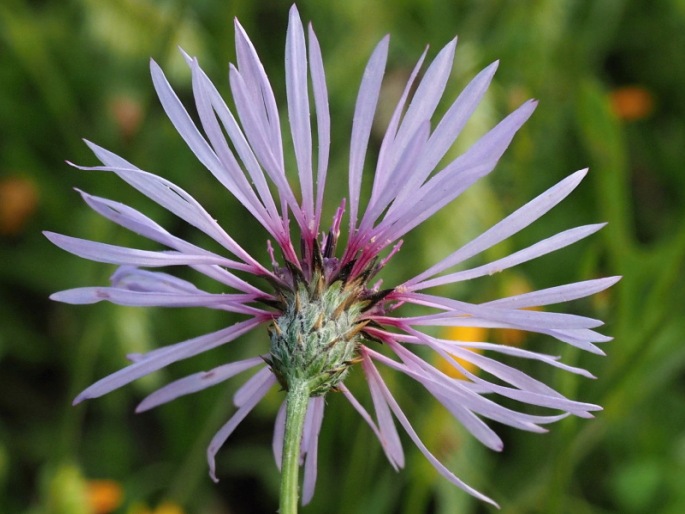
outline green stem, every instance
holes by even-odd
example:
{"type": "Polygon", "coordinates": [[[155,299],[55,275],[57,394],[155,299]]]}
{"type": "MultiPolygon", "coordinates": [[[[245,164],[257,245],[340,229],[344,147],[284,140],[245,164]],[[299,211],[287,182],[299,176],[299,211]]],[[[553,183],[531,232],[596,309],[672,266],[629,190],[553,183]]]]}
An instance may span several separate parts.
{"type": "Polygon", "coordinates": [[[306,382],[290,384],[286,399],[286,420],[281,470],[280,506],[279,514],[297,514],[298,506],[299,466],[301,440],[309,398],[309,388],[306,382]]]}

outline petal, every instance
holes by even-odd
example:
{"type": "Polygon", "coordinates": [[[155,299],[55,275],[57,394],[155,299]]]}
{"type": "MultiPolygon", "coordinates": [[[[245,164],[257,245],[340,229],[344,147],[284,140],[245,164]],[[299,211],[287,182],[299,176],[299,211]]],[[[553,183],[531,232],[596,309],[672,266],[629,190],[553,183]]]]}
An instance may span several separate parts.
{"type": "Polygon", "coordinates": [[[129,266],[121,266],[111,275],[110,279],[112,286],[130,290],[152,292],[175,293],[191,294],[196,293],[205,293],[190,282],[166,273],[160,272],[154,272],[129,266]]]}
{"type": "Polygon", "coordinates": [[[513,253],[508,256],[478,267],[450,274],[422,282],[420,286],[414,285],[411,290],[421,289],[468,280],[497,273],[514,266],[534,259],[570,245],[593,234],[604,227],[607,223],[600,223],[578,227],[561,232],[553,236],[538,242],[522,250],[513,253]]]}
{"type": "MultiPolygon", "coordinates": [[[[503,443],[497,434],[464,405],[462,398],[454,394],[454,390],[441,387],[439,383],[424,379],[420,374],[415,373],[410,375],[422,384],[463,426],[483,444],[490,449],[497,451],[501,451],[503,447],[503,443]]],[[[408,367],[414,367],[411,361],[406,361],[406,356],[411,355],[416,361],[420,359],[404,349],[401,345],[390,342],[391,349],[399,356],[408,367]]]]}
{"type": "Polygon", "coordinates": [[[54,244],[64,250],[83,258],[104,263],[150,267],[182,265],[221,265],[234,268],[236,262],[208,252],[198,255],[189,254],[173,251],[151,251],[134,249],[76,238],[45,231],[44,235],[54,244]]]}
{"type": "Polygon", "coordinates": [[[235,413],[224,426],[222,426],[212,439],[207,450],[207,457],[210,470],[210,475],[213,481],[218,482],[218,478],[216,477],[215,456],[219,449],[232,433],[239,424],[256,405],[266,394],[271,387],[276,383],[276,377],[271,373],[263,374],[261,372],[254,376],[260,375],[261,380],[254,388],[249,396],[235,413]]]}
{"type": "Polygon", "coordinates": [[[386,185],[376,198],[370,201],[359,227],[360,236],[373,226],[377,219],[396,196],[397,192],[408,182],[411,182],[416,163],[419,159],[424,149],[429,136],[430,124],[428,120],[421,124],[405,148],[403,153],[396,166],[389,174],[389,179],[386,185]]]}
{"type": "MultiPolygon", "coordinates": [[[[478,415],[518,429],[534,432],[544,432],[547,430],[537,425],[552,423],[567,417],[567,413],[554,416],[539,416],[518,412],[502,406],[482,395],[491,392],[487,386],[487,382],[483,381],[484,385],[460,379],[456,379],[448,376],[396,343],[392,349],[403,359],[404,365],[398,363],[376,352],[369,352],[373,358],[409,376],[423,384],[432,385],[433,389],[440,393],[446,402],[456,403],[468,409],[478,415]]],[[[464,368],[457,366],[460,371],[464,368]]]]}
{"type": "MultiPolygon", "coordinates": [[[[123,204],[95,196],[79,191],[86,202],[94,211],[117,224],[152,240],[184,253],[213,255],[207,251],[170,234],[156,223],[138,211],[123,204]]],[[[237,277],[222,267],[216,266],[193,265],[192,268],[220,282],[241,291],[259,294],[263,293],[254,286],[237,277]]],[[[237,268],[245,269],[243,265],[238,263],[237,268]]],[[[136,268],[128,267],[129,271],[136,268]]]]}
{"type": "Polygon", "coordinates": [[[280,406],[275,420],[272,444],[272,449],[277,468],[280,472],[282,465],[282,457],[284,441],[286,414],[286,403],[284,400],[280,406]]]}
{"type": "Polygon", "coordinates": [[[348,400],[370,427],[378,439],[389,461],[395,470],[396,472],[400,469],[397,465],[388,446],[385,438],[381,435],[380,431],[367,411],[344,385],[340,384],[338,388],[348,400]]]}
{"type": "Polygon", "coordinates": [[[412,195],[402,202],[393,204],[394,212],[383,220],[374,233],[379,240],[381,248],[388,245],[425,220],[457,197],[477,180],[491,172],[518,130],[534,111],[537,102],[528,101],[508,116],[486,134],[467,151],[431,178],[412,195]]]}
{"type": "Polygon", "coordinates": [[[587,173],[587,168],[571,175],[535,198],[465,245],[449,256],[422,273],[407,282],[406,286],[413,290],[417,289],[416,284],[478,254],[513,235],[540,218],[570,194],[577,186],[587,173]]]}
{"type": "Polygon", "coordinates": [[[404,455],[401,443],[389,409],[379,384],[380,376],[376,379],[373,374],[369,375],[368,363],[362,361],[362,367],[368,382],[376,414],[380,434],[382,438],[382,445],[386,450],[386,454],[395,468],[400,468],[404,467],[404,455]]]}
{"type": "Polygon", "coordinates": [[[354,234],[357,221],[362,174],[365,156],[385,68],[388,53],[389,37],[385,36],[379,43],[374,50],[365,70],[357,98],[353,120],[350,150],[349,181],[350,227],[350,235],[354,234]]]}
{"type": "MultiPolygon", "coordinates": [[[[514,356],[516,357],[541,361],[551,366],[556,367],[575,374],[581,375],[587,378],[596,378],[591,373],[584,369],[564,364],[558,360],[560,357],[527,350],[511,346],[484,342],[480,342],[440,340],[442,344],[450,346],[453,344],[462,348],[496,352],[501,354],[514,356]]],[[[468,356],[474,352],[469,352],[468,356]]],[[[450,348],[446,351],[451,352],[450,348]]]]}
{"type": "Polygon", "coordinates": [[[441,50],[426,71],[419,84],[406,112],[393,143],[395,159],[399,159],[412,135],[424,121],[431,119],[442,96],[451,73],[457,41],[456,37],[441,50]]]}
{"type": "Polygon", "coordinates": [[[593,295],[610,287],[619,281],[621,277],[616,276],[579,282],[564,285],[526,293],[496,300],[481,304],[486,305],[507,308],[525,308],[543,306],[553,304],[566,302],[593,295]]]}
{"type": "Polygon", "coordinates": [[[188,294],[135,291],[113,287],[85,287],[62,291],[51,295],[50,299],[70,304],[91,304],[106,301],[119,305],[142,307],[199,307],[220,309],[225,311],[251,315],[267,315],[269,312],[245,304],[254,301],[254,297],[250,295],[235,295],[200,293],[188,294]]]}
{"type": "Polygon", "coordinates": [[[602,321],[578,315],[540,311],[509,309],[467,303],[442,297],[418,293],[406,293],[395,296],[405,301],[419,305],[424,305],[440,309],[445,309],[445,312],[434,314],[404,318],[394,318],[379,316],[374,316],[374,320],[384,323],[392,323],[398,320],[410,325],[460,326],[462,322],[468,323],[471,317],[497,322],[528,330],[547,329],[568,329],[591,328],[603,325],[602,321]]]}
{"type": "Polygon", "coordinates": [[[464,126],[479,104],[488,88],[498,66],[497,61],[480,72],[466,87],[450,107],[437,126],[431,136],[421,162],[417,168],[416,173],[422,183],[429,174],[439,163],[453,145],[464,126]]]}
{"type": "Polygon", "coordinates": [[[266,73],[253,45],[240,23],[235,19],[235,28],[236,55],[239,72],[244,78],[250,92],[251,102],[255,109],[255,115],[261,120],[261,124],[265,127],[265,133],[267,140],[275,159],[280,165],[281,172],[283,169],[283,156],[282,141],[280,129],[280,119],[275,98],[266,73]]]}
{"type": "Polygon", "coordinates": [[[75,398],[74,405],[84,400],[99,397],[123,386],[135,380],[160,369],[174,362],[188,358],[234,340],[264,322],[264,317],[254,317],[218,331],[168,346],[154,350],[138,357],[134,363],[98,381],[86,389],[75,398]]]}
{"type": "Polygon", "coordinates": [[[321,396],[310,399],[308,410],[312,411],[311,418],[311,422],[306,435],[307,444],[304,452],[305,456],[304,474],[302,490],[302,506],[307,505],[313,497],[316,483],[317,472],[318,439],[323,418],[325,402],[324,397],[321,396]]]}
{"type": "Polygon", "coordinates": [[[174,381],[159,389],[152,393],[142,400],[136,409],[137,414],[138,413],[151,409],[185,395],[191,394],[200,391],[229,379],[238,374],[259,364],[264,362],[260,356],[251,358],[223,365],[215,368],[209,371],[204,371],[196,373],[174,381]]]}
{"type": "Polygon", "coordinates": [[[450,471],[431,454],[419,438],[380,376],[380,375],[368,356],[363,354],[364,360],[362,364],[366,372],[368,381],[373,381],[380,394],[382,394],[390,408],[404,428],[408,435],[419,449],[440,474],[461,489],[479,499],[498,507],[496,503],[486,496],[469,486],[457,477],[450,471]]]}
{"type": "Polygon", "coordinates": [[[316,212],[316,225],[319,227],[323,205],[324,190],[326,181],[330,146],[330,120],[328,96],[324,68],[319,44],[313,29],[310,23],[309,28],[309,58],[310,72],[316,112],[316,117],[318,144],[317,189],[316,212]]]}
{"type": "Polygon", "coordinates": [[[261,165],[278,189],[278,193],[282,201],[282,207],[285,221],[287,219],[285,206],[289,207],[301,228],[305,226],[303,215],[290,186],[286,178],[282,157],[279,158],[269,138],[270,124],[263,119],[259,119],[259,106],[254,104],[258,100],[253,97],[245,78],[236,68],[231,66],[229,74],[229,78],[237,111],[245,134],[261,165]]]}
{"type": "Polygon", "coordinates": [[[196,59],[192,59],[189,64],[192,70],[193,90],[198,111],[202,125],[222,166],[218,171],[211,170],[216,177],[274,237],[279,231],[278,213],[262,171],[258,163],[230,111],[214,86],[199,66],[196,59]],[[261,196],[261,201],[257,197],[254,191],[228,145],[217,119],[218,114],[228,135],[242,159],[261,196]]]}
{"type": "Polygon", "coordinates": [[[204,232],[238,257],[261,271],[266,271],[219,226],[216,222],[194,198],[181,188],[170,182],[160,177],[140,170],[122,158],[92,143],[85,141],[105,166],[101,167],[89,167],[75,166],[80,169],[112,171],[125,181],[142,193],[180,218],[204,232]]]}
{"type": "Polygon", "coordinates": [[[439,342],[430,337],[425,337],[426,343],[454,366],[469,379],[485,388],[487,392],[494,392],[503,396],[525,403],[565,411],[581,417],[592,417],[588,412],[602,409],[599,406],[570,400],[551,388],[516,369],[479,354],[458,349],[453,349],[453,354],[461,358],[467,358],[481,369],[491,374],[501,380],[514,386],[513,388],[503,386],[487,381],[472,373],[459,363],[455,358],[440,347],[439,342]]]}
{"type": "Polygon", "coordinates": [[[287,104],[290,124],[298,170],[302,197],[302,208],[308,220],[314,221],[314,202],[312,168],[312,146],[308,91],[307,56],[304,31],[297,9],[293,4],[290,10],[286,42],[286,51],[285,56],[287,104]]]}
{"type": "Polygon", "coordinates": [[[257,372],[240,387],[235,393],[233,397],[233,402],[236,407],[242,407],[251,398],[253,394],[260,386],[263,382],[265,377],[273,374],[270,368],[266,367],[257,372]]]}
{"type": "Polygon", "coordinates": [[[203,165],[218,177],[222,174],[220,161],[200,133],[181,102],[169,83],[160,67],[155,61],[151,59],[150,68],[154,86],[164,110],[178,132],[203,165]]]}
{"type": "Polygon", "coordinates": [[[395,163],[390,161],[394,158],[394,143],[405,104],[411,90],[412,91],[414,82],[421,68],[427,53],[427,49],[423,53],[412,71],[402,94],[396,106],[387,128],[380,147],[371,195],[369,202],[373,202],[377,196],[384,188],[388,181],[390,173],[388,173],[394,169],[395,163]]]}

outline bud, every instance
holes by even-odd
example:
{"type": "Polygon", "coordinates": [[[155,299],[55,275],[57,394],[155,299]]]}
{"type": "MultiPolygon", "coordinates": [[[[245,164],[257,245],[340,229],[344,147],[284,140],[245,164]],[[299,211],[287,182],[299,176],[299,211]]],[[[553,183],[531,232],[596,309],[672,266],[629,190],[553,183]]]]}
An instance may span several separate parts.
{"type": "Polygon", "coordinates": [[[287,390],[295,383],[306,383],[311,396],[324,395],[344,380],[350,365],[354,364],[358,356],[359,334],[368,321],[358,319],[368,302],[359,298],[363,289],[357,282],[349,283],[339,280],[326,287],[322,278],[318,277],[309,283],[317,285],[310,287],[299,280],[294,290],[281,291],[284,307],[282,315],[275,320],[269,329],[271,343],[270,356],[267,360],[282,386],[287,390]]]}

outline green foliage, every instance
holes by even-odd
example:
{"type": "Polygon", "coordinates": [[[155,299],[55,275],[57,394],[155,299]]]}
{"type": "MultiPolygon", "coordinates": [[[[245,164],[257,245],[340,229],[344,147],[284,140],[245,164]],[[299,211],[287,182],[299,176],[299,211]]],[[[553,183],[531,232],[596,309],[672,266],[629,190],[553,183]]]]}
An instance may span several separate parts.
{"type": "MultiPolygon", "coordinates": [[[[607,320],[607,357],[588,356],[545,339],[526,338],[520,344],[562,354],[566,363],[586,366],[599,378],[592,382],[529,364],[526,370],[571,396],[606,407],[594,420],[564,419],[543,436],[499,428],[507,445],[500,456],[481,447],[419,387],[388,373],[387,378],[426,444],[460,476],[500,502],[503,513],[679,513],[685,511],[685,407],[684,280],[681,271],[685,257],[685,121],[684,2],[592,1],[399,0],[392,2],[302,0],[298,5],[304,20],[312,20],[324,53],[332,113],[331,190],[344,190],[351,117],[361,72],[374,44],[387,32],[393,35],[382,109],[388,110],[426,42],[432,55],[458,33],[457,59],[447,100],[478,70],[496,59],[502,60],[494,84],[457,145],[456,153],[528,97],[541,99],[537,112],[516,138],[494,174],[407,238],[386,283],[408,278],[574,170],[590,166],[590,177],[567,201],[522,234],[492,250],[489,259],[579,223],[609,221],[608,227],[589,241],[508,273],[447,292],[457,297],[482,302],[506,291],[514,276],[535,288],[619,273],[624,279],[605,295],[566,307],[607,320]]],[[[175,366],[96,401],[72,408],[70,399],[92,381],[125,365],[125,354],[186,339],[237,321],[224,313],[196,310],[129,309],[107,305],[72,307],[49,302],[48,295],[60,289],[106,283],[111,267],[80,260],[54,248],[39,233],[44,229],[125,245],[148,244],[100,219],[81,202],[73,187],[135,205],[177,234],[210,245],[182,223],[107,174],[74,171],[63,162],[95,163],[80,138],[84,136],[189,189],[252,254],[265,256],[264,237],[186,149],[158,105],[147,70],[148,56],[162,64],[182,98],[192,99],[188,74],[176,45],[194,54],[225,94],[227,62],[234,59],[232,18],[238,16],[258,48],[282,106],[285,100],[283,48],[289,3],[209,0],[3,0],[0,11],[0,375],[0,512],[41,514],[84,512],[90,479],[115,479],[124,491],[118,514],[170,500],[190,513],[272,513],[277,505],[278,477],[270,452],[271,428],[282,394],[274,391],[245,422],[219,454],[219,486],[209,481],[203,452],[212,434],[233,411],[230,398],[240,379],[136,417],[131,411],[143,395],[168,380],[269,348],[266,331],[175,366]]],[[[329,394],[320,445],[318,490],[306,512],[474,513],[491,511],[443,481],[407,439],[407,468],[395,474],[370,431],[343,399],[329,394]]],[[[368,405],[360,372],[353,371],[346,383],[368,405]]],[[[371,144],[374,153],[383,131],[379,127],[371,144]]]]}

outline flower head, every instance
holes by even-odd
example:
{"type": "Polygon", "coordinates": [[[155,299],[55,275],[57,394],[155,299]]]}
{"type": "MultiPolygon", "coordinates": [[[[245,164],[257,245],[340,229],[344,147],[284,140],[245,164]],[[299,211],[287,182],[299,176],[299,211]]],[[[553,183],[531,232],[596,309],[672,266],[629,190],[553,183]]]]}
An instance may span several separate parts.
{"type": "MultiPolygon", "coordinates": [[[[389,40],[385,37],[374,50],[363,76],[354,113],[349,162],[349,189],[327,230],[321,228],[330,141],[330,123],[325,75],[319,45],[311,25],[306,34],[296,9],[291,9],[285,52],[287,109],[297,171],[286,170],[279,112],[272,88],[255,50],[240,24],[236,21],[237,66],[230,65],[230,86],[236,109],[231,111],[195,59],[186,54],[200,126],[195,124],[155,62],[150,63],[154,85],[166,113],[196,157],[263,227],[269,240],[265,255],[253,256],[242,247],[183,189],[88,141],[102,166],[78,168],[112,172],[160,205],[220,243],[224,256],[201,248],[175,236],[137,210],[123,204],[80,192],[87,204],[104,217],[169,249],[164,251],[138,250],[48,233],[50,241],[83,258],[119,265],[108,287],[77,288],[54,294],[53,299],[78,305],[106,300],[120,305],[212,308],[240,314],[245,319],[224,329],[130,358],[133,363],[86,388],[75,401],[98,397],[168,365],[228,343],[257,328],[268,327],[270,348],[255,350],[255,357],[227,364],[177,380],[152,393],[137,407],[139,412],[224,381],[248,369],[259,369],[234,395],[236,412],[211,440],[207,455],[213,478],[215,453],[236,427],[276,383],[286,390],[303,384],[309,394],[301,451],[305,469],[303,503],[312,498],[316,476],[317,437],[322,423],[325,395],[333,390],[345,396],[376,435],[394,468],[404,466],[404,456],[394,418],[441,474],[477,498],[492,501],[464,483],[435,458],[422,443],[379,373],[377,363],[404,374],[420,383],[487,447],[500,451],[503,442],[481,418],[540,433],[545,425],[569,415],[588,417],[600,407],[568,399],[537,380],[493,357],[498,354],[533,359],[589,378],[589,372],[561,363],[557,357],[493,343],[444,339],[425,333],[425,327],[511,328],[541,333],[593,353],[602,354],[595,344],[610,339],[594,331],[602,322],[582,316],[528,309],[589,296],[614,284],[616,277],[574,283],[476,304],[430,294],[431,288],[492,274],[567,246],[599,230],[601,224],[572,228],[493,262],[455,271],[457,266],[530,225],[567,196],[585,176],[585,169],[569,176],[427,270],[400,284],[381,286],[376,276],[400,248],[403,237],[492,170],[520,127],[533,112],[536,102],[526,102],[483,136],[466,152],[442,167],[438,167],[486,91],[498,64],[493,63],[477,75],[437,122],[431,123],[450,75],[457,40],[442,49],[419,79],[426,53],[414,68],[383,137],[368,199],[361,201],[362,170],[385,67],[389,40]],[[167,273],[146,269],[186,265],[224,285],[225,294],[211,294],[167,273]],[[351,367],[359,364],[367,378],[375,420],[343,383],[351,367]],[[524,414],[494,402],[492,394],[552,410],[548,416],[524,414]],[[411,349],[427,347],[459,372],[451,375],[427,362],[411,349]],[[409,316],[401,307],[407,303],[424,307],[428,314],[409,316]],[[498,380],[491,382],[472,371],[477,366],[498,380]],[[313,135],[312,106],[317,125],[313,135]],[[314,159],[313,136],[318,144],[314,159]]],[[[274,429],[274,451],[278,465],[283,447],[285,408],[281,407],[274,429]]]]}

